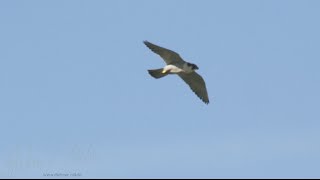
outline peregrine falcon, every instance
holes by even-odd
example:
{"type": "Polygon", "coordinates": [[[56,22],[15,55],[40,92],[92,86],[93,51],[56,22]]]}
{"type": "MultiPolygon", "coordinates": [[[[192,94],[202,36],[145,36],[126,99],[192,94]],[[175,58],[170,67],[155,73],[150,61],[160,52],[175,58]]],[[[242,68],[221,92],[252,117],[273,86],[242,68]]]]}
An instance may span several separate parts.
{"type": "Polygon", "coordinates": [[[155,53],[157,54],[165,61],[166,65],[164,68],[149,70],[148,71],[151,76],[157,79],[165,76],[169,74],[176,74],[180,76],[189,86],[194,93],[205,103],[208,104],[209,102],[208,94],[206,88],[205,82],[201,76],[197,73],[194,71],[199,69],[197,65],[187,62],[182,59],[179,54],[171,50],[158,46],[147,41],[144,41],[144,44],[151,50],[155,53]]]}

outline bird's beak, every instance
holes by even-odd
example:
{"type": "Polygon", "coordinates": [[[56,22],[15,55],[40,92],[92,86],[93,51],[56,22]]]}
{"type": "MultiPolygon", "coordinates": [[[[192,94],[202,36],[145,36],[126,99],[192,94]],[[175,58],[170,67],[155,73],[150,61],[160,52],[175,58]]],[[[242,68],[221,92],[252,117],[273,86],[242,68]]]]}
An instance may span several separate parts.
{"type": "Polygon", "coordinates": [[[163,70],[162,72],[163,74],[166,73],[166,70],[163,70]]]}

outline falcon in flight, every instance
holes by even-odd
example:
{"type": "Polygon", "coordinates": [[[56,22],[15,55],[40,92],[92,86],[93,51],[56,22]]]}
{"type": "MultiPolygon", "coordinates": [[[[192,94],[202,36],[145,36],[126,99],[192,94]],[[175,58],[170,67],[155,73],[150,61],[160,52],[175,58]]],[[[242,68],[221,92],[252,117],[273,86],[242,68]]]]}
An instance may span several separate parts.
{"type": "Polygon", "coordinates": [[[209,102],[208,94],[206,88],[205,82],[201,76],[197,73],[194,71],[199,69],[196,65],[185,61],[181,58],[179,54],[175,52],[165,48],[158,46],[147,41],[144,41],[144,44],[151,50],[155,53],[157,54],[165,61],[166,65],[164,68],[149,70],[148,71],[151,76],[157,79],[165,76],[169,74],[176,74],[180,76],[189,86],[194,93],[205,103],[208,104],[209,102]]]}

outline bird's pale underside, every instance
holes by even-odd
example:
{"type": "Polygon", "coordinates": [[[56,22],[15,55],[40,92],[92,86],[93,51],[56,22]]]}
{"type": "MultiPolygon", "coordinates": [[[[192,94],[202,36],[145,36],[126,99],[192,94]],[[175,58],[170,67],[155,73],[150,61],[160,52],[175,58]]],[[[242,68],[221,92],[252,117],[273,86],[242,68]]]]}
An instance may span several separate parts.
{"type": "Polygon", "coordinates": [[[171,50],[158,46],[147,41],[144,41],[144,44],[151,50],[155,53],[157,54],[165,61],[166,65],[164,68],[156,69],[152,70],[148,70],[149,74],[155,78],[161,78],[169,74],[176,74],[180,76],[189,86],[192,90],[204,103],[208,104],[209,100],[207,91],[204,79],[197,73],[194,71],[198,69],[198,68],[195,64],[189,63],[185,61],[181,58],[179,54],[171,50]]]}

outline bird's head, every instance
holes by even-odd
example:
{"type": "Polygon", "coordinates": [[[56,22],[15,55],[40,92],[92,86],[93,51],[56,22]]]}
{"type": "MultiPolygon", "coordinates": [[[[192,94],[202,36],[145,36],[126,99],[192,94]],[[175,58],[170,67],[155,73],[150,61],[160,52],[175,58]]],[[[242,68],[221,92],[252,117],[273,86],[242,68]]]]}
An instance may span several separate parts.
{"type": "Polygon", "coordinates": [[[187,63],[188,66],[191,67],[192,70],[198,70],[199,69],[197,65],[191,63],[187,63]]]}

